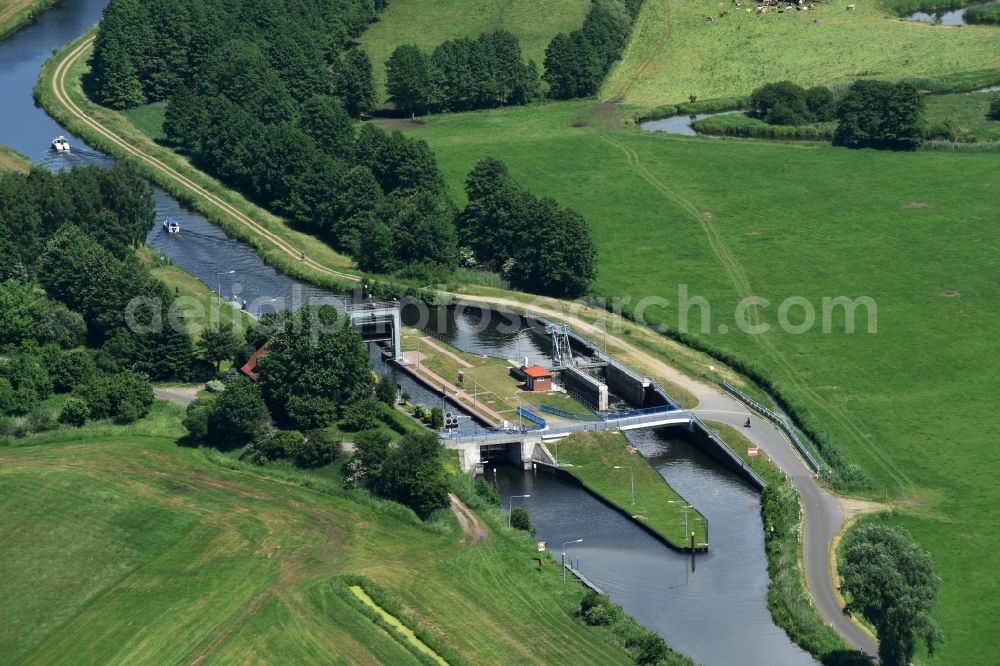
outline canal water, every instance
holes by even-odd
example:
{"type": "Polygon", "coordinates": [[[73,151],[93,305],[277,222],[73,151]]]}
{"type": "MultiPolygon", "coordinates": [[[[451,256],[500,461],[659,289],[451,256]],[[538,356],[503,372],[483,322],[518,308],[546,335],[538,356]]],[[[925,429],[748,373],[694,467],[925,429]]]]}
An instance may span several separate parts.
{"type": "Polygon", "coordinates": [[[582,538],[584,542],[566,545],[566,559],[579,560],[579,570],[642,624],[663,636],[669,645],[704,664],[793,666],[817,663],[773,624],[766,603],[768,583],[758,493],[692,446],[663,430],[629,433],[629,439],[669,483],[708,519],[710,552],[696,556],[693,572],[690,556],[673,551],[573,483],[542,472],[524,472],[509,466],[487,469],[487,479],[495,480],[505,508],[511,495],[532,495],[526,499],[515,499],[515,505],[526,508],[537,531],[556,559],[560,559],[563,543],[582,538]]]}
{"type": "MultiPolygon", "coordinates": [[[[697,571],[690,572],[688,558],[674,553],[575,485],[549,476],[532,477],[509,468],[500,468],[497,478],[505,497],[522,490],[532,494],[528,508],[543,538],[551,542],[584,537],[571,555],[580,558],[583,571],[645,625],[663,635],[671,645],[706,664],[811,664],[809,656],[793,645],[771,621],[766,606],[767,577],[757,493],[684,443],[650,433],[633,436],[633,441],[668,481],[709,518],[711,551],[697,559],[697,571]]],[[[0,43],[0,141],[29,156],[34,162],[55,170],[88,163],[110,164],[112,159],[94,150],[60,126],[34,105],[31,92],[43,62],[56,50],[77,37],[98,20],[106,0],[64,0],[42,14],[37,21],[0,43]],[[73,147],[71,155],[57,155],[48,148],[52,137],[65,134],[73,147]]],[[[321,297],[340,303],[340,297],[300,283],[267,267],[251,247],[228,237],[198,214],[185,209],[161,190],[154,189],[158,221],[149,234],[149,243],[169,256],[172,262],[227,298],[280,299],[290,305],[321,297]],[[162,233],[159,222],[168,215],[180,221],[182,234],[174,236],[162,233]]],[[[547,337],[505,317],[493,317],[485,325],[477,311],[445,310],[439,335],[466,350],[510,358],[528,357],[529,362],[548,362],[551,350],[547,337]]],[[[404,377],[399,380],[415,400],[434,407],[440,398],[404,377]]],[[[380,373],[386,369],[376,351],[372,350],[380,373]]]]}

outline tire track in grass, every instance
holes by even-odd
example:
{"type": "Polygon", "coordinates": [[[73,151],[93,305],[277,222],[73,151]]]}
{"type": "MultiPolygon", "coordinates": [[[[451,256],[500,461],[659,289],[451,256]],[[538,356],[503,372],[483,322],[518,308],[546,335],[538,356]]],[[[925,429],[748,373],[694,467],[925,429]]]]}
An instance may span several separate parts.
{"type": "MultiPolygon", "coordinates": [[[[748,277],[740,264],[723,240],[710,215],[674,189],[663,183],[643,164],[639,155],[635,150],[602,133],[600,138],[621,150],[625,155],[629,167],[665,197],[679,206],[695,219],[706,235],[709,245],[742,298],[753,297],[753,291],[748,277]]],[[[803,376],[796,366],[785,358],[767,334],[750,336],[775,363],[785,371],[794,387],[815,402],[860,442],[864,443],[873,459],[902,490],[912,489],[913,483],[894,462],[888,452],[871,437],[847,412],[818,393],[803,376]]],[[[754,305],[747,309],[753,325],[757,327],[767,323],[759,306],[754,305]]]]}
{"type": "MultiPolygon", "coordinates": [[[[642,76],[655,59],[656,55],[662,53],[664,46],[672,37],[672,16],[669,1],[662,4],[664,10],[666,30],[660,31],[655,44],[648,51],[649,55],[644,57],[619,89],[616,96],[624,98],[638,79],[642,76]]],[[[629,47],[632,40],[639,42],[646,23],[652,12],[651,3],[644,3],[639,16],[633,29],[629,47]]]]}

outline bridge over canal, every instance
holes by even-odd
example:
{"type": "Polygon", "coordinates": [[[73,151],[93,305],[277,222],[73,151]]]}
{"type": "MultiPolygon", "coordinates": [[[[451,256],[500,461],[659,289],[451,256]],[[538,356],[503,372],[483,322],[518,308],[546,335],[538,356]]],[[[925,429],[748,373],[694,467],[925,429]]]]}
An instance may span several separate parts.
{"type": "Polygon", "coordinates": [[[733,451],[703,422],[694,413],[669,407],[662,407],[607,414],[603,420],[560,427],[530,430],[506,429],[478,429],[443,432],[440,437],[443,446],[460,451],[461,468],[467,472],[475,470],[480,473],[484,455],[488,460],[502,458],[527,470],[534,464],[558,467],[559,462],[547,446],[576,432],[600,430],[614,430],[625,431],[641,429],[668,428],[676,429],[679,435],[689,440],[722,465],[761,489],[767,483],[733,451]]]}

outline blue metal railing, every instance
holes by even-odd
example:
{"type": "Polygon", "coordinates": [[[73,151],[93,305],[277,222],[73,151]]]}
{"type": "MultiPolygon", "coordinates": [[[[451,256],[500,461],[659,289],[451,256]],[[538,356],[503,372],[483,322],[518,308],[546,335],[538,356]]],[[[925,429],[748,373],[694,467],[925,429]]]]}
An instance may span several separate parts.
{"type": "Polygon", "coordinates": [[[604,421],[603,417],[599,415],[591,413],[584,414],[571,412],[543,404],[538,406],[540,411],[571,420],[584,421],[604,421]]]}
{"type": "Polygon", "coordinates": [[[513,441],[525,436],[541,436],[546,439],[570,434],[574,432],[604,430],[658,423],[668,416],[673,423],[689,423],[694,417],[689,413],[676,410],[662,410],[657,412],[584,424],[573,425],[521,433],[517,428],[501,429],[457,430],[442,435],[442,440],[454,443],[501,441],[513,441]]]}
{"type": "Polygon", "coordinates": [[[518,406],[516,412],[522,417],[534,423],[543,429],[548,427],[547,420],[522,407],[518,406]]]}
{"type": "Polygon", "coordinates": [[[803,457],[815,472],[821,472],[821,467],[819,463],[794,431],[791,425],[782,417],[765,406],[754,400],[738,389],[727,382],[723,381],[721,385],[725,390],[744,403],[776,424],[789,438],[803,457]]]}
{"type": "Polygon", "coordinates": [[[678,407],[671,405],[666,405],[647,408],[614,412],[608,412],[604,414],[604,420],[616,420],[622,418],[628,418],[636,416],[654,415],[674,411],[678,411],[678,407]]]}

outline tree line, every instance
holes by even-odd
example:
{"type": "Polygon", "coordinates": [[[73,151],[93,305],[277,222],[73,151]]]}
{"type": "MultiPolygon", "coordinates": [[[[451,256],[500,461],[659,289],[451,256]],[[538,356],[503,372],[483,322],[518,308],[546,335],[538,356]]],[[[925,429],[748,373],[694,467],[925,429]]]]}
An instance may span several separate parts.
{"type": "Polygon", "coordinates": [[[597,252],[584,217],[571,209],[561,207],[551,198],[539,198],[521,188],[513,179],[503,162],[487,157],[476,165],[466,179],[467,206],[457,218],[459,241],[462,247],[472,251],[466,263],[502,274],[515,287],[530,292],[558,296],[577,296],[583,294],[596,276],[597,266],[597,252]]]}
{"type": "MultiPolygon", "coordinates": [[[[168,141],[191,156],[194,163],[256,202],[353,257],[364,271],[392,275],[425,283],[445,282],[460,263],[461,250],[456,225],[457,209],[451,201],[435,157],[425,142],[365,123],[358,130],[353,118],[372,106],[370,62],[350,42],[375,15],[344,9],[362,0],[340,0],[343,11],[335,13],[318,0],[205,0],[191,5],[174,0],[110,0],[101,24],[94,53],[92,92],[104,104],[121,107],[158,99],[168,100],[163,129],[168,141]],[[118,96],[124,80],[137,80],[141,89],[134,95],[118,96]],[[147,39],[170,26],[163,43],[146,49],[147,39]]],[[[517,41],[510,33],[500,31],[474,39],[450,41],[428,56],[407,48],[398,49],[389,73],[418,71],[459,108],[525,99],[537,92],[537,74],[522,62],[517,41]]],[[[526,239],[515,260],[539,245],[539,238],[582,236],[584,246],[590,242],[587,226],[549,200],[518,207],[518,229],[554,229],[553,233],[526,239]]],[[[594,271],[583,271],[584,280],[570,280],[554,258],[519,262],[514,284],[541,293],[575,296],[584,291],[594,271]]],[[[484,264],[502,269],[503,263],[487,253],[484,264]]],[[[586,25],[592,33],[600,22],[592,17],[586,25]]]]}
{"type": "Polygon", "coordinates": [[[559,100],[595,95],[613,63],[619,59],[631,33],[632,27],[642,5],[642,0],[593,0],[581,28],[568,33],[559,33],[553,37],[545,52],[543,80],[549,85],[548,95],[559,100]]]}
{"type": "Polygon", "coordinates": [[[192,157],[195,164],[306,231],[317,234],[337,249],[357,257],[364,268],[431,280],[445,276],[456,266],[454,243],[449,241],[445,183],[431,151],[424,142],[367,125],[358,133],[352,118],[369,110],[374,103],[370,61],[349,41],[376,17],[369,2],[346,0],[330,3],[308,0],[205,1],[195,4],[163,0],[140,4],[134,0],[112,0],[106,9],[95,46],[92,87],[99,102],[118,108],[161,99],[169,100],[163,129],[169,141],[192,157]],[[400,229],[405,237],[397,243],[393,237],[376,259],[361,255],[363,237],[400,229]],[[170,49],[160,44],[147,49],[149,36],[168,23],[170,49]],[[135,95],[121,95],[123,72],[142,87],[135,95]],[[171,65],[155,53],[178,50],[182,63],[171,65]],[[192,13],[205,16],[205,20],[187,20],[192,13]],[[406,232],[418,228],[421,237],[406,232]]]}
{"type": "Polygon", "coordinates": [[[825,86],[817,86],[807,89],[789,81],[770,83],[755,90],[750,97],[750,112],[768,124],[777,125],[798,125],[836,120],[837,124],[833,140],[835,144],[851,147],[870,147],[908,150],[916,148],[928,134],[924,115],[925,103],[922,94],[910,83],[872,80],[857,80],[838,98],[825,86]]]}
{"type": "Polygon", "coordinates": [[[437,46],[431,54],[426,54],[414,45],[405,44],[397,47],[386,62],[387,92],[397,109],[408,115],[445,111],[464,111],[527,103],[540,97],[540,81],[537,65],[531,60],[524,64],[518,39],[507,30],[481,34],[478,38],[462,38],[449,40],[437,46]]]}

